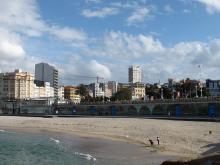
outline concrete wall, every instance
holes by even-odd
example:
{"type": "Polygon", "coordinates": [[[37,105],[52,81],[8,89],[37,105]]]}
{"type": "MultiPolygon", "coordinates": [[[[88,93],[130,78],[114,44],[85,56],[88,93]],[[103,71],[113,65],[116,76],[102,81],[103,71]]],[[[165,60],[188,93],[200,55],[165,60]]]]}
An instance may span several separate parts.
{"type": "Polygon", "coordinates": [[[10,102],[11,103],[0,103],[0,114],[38,114],[56,114],[56,110],[59,115],[88,115],[95,116],[93,115],[100,116],[104,115],[107,116],[170,116],[183,117],[187,116],[216,117],[220,117],[220,104],[203,104],[199,103],[195,104],[179,104],[173,105],[175,104],[166,105],[162,104],[150,105],[140,105],[136,104],[130,105],[103,105],[99,106],[93,105],[94,106],[76,105],[64,105],[56,107],[41,105],[32,106],[28,105],[24,106],[20,106],[19,104],[10,102]]]}

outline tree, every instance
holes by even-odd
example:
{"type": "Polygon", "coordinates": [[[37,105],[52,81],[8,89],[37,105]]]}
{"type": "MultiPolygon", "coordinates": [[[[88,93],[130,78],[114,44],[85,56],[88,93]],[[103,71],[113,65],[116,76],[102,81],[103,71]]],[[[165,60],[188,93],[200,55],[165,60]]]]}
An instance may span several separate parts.
{"type": "Polygon", "coordinates": [[[111,100],[113,101],[120,100],[131,100],[132,94],[130,89],[128,88],[122,88],[121,90],[114,94],[114,95],[111,100]]]}
{"type": "Polygon", "coordinates": [[[76,91],[76,94],[80,95],[83,99],[89,95],[88,91],[87,90],[85,85],[82,84],[81,83],[76,91]]]}
{"type": "Polygon", "coordinates": [[[155,99],[159,99],[160,97],[160,90],[156,84],[152,85],[148,86],[150,87],[146,87],[146,95],[150,96],[149,97],[149,98],[153,97],[155,99]]]}
{"type": "MultiPolygon", "coordinates": [[[[171,99],[172,97],[172,92],[169,88],[165,87],[162,87],[163,91],[163,95],[164,99],[171,99]]],[[[161,93],[161,90],[160,91],[161,93]]]]}

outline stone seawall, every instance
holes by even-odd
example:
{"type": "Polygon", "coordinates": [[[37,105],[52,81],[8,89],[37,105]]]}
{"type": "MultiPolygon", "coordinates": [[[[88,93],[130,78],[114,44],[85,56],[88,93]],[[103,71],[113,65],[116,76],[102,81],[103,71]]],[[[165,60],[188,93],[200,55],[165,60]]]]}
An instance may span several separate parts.
{"type": "Polygon", "coordinates": [[[0,104],[0,114],[10,114],[8,115],[15,114],[44,114],[48,115],[52,114],[65,115],[82,115],[101,116],[105,115],[106,116],[173,116],[178,117],[191,116],[220,117],[220,103],[205,103],[183,104],[145,104],[141,105],[137,104],[123,105],[124,104],[119,105],[115,104],[116,105],[70,105],[72,104],[54,106],[40,105],[23,105],[12,103],[6,103],[0,104]]]}

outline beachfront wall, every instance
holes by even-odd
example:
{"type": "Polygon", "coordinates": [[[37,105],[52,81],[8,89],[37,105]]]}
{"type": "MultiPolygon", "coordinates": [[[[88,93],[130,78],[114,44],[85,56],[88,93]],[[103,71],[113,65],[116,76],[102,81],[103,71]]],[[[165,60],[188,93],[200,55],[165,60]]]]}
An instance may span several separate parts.
{"type": "Polygon", "coordinates": [[[128,105],[75,105],[65,105],[59,106],[57,107],[58,113],[58,115],[81,115],[102,116],[166,116],[181,117],[194,116],[215,117],[219,117],[220,115],[220,104],[215,103],[209,103],[211,104],[205,103],[199,103],[195,104],[164,104],[134,105],[136,104],[128,105]]]}
{"type": "Polygon", "coordinates": [[[216,117],[220,117],[220,103],[205,103],[183,104],[128,104],[122,105],[124,104],[106,105],[107,104],[101,105],[79,105],[67,104],[55,106],[37,105],[21,105],[16,103],[10,102],[6,102],[0,106],[0,114],[17,115],[27,115],[31,114],[42,115],[48,115],[52,114],[63,115],[78,115],[101,116],[165,116],[182,117],[193,116],[216,117]]]}

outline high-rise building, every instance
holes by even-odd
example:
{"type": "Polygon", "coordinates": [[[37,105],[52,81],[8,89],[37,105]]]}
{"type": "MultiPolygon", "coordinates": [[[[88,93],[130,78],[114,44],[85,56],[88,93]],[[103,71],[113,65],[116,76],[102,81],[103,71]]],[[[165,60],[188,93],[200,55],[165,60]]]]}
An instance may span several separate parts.
{"type": "Polygon", "coordinates": [[[140,84],[142,79],[142,78],[141,74],[142,76],[142,71],[140,66],[130,66],[128,69],[128,82],[132,84],[135,83],[139,82],[140,84]]]}
{"type": "Polygon", "coordinates": [[[57,97],[58,97],[58,70],[54,67],[46,63],[40,63],[35,65],[35,80],[46,82],[50,82],[51,86],[54,87],[54,96],[57,97]]]}
{"type": "Polygon", "coordinates": [[[22,99],[33,98],[34,96],[34,77],[32,74],[25,72],[23,72],[19,69],[18,69],[14,71],[16,72],[6,73],[0,73],[0,98],[3,99],[10,99],[8,100],[15,99],[22,99]]]}

